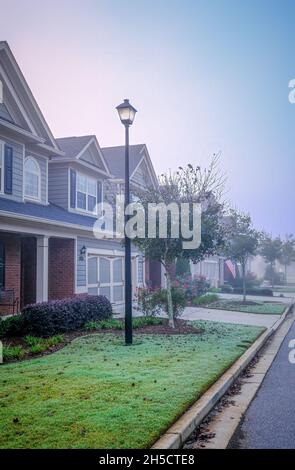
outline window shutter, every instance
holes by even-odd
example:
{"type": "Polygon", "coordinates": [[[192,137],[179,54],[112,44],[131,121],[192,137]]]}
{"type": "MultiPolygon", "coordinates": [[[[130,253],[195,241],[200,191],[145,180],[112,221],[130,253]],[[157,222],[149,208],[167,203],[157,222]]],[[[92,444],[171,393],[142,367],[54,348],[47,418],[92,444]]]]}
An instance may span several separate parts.
{"type": "Polygon", "coordinates": [[[74,170],[70,170],[70,207],[72,208],[76,208],[76,173],[74,170]]]}
{"type": "Polygon", "coordinates": [[[97,183],[97,203],[99,203],[103,202],[102,199],[102,183],[103,182],[99,181],[97,183]]]}
{"type": "Polygon", "coordinates": [[[4,150],[4,192],[7,194],[12,194],[12,189],[13,169],[13,151],[12,147],[5,145],[4,150]]]}

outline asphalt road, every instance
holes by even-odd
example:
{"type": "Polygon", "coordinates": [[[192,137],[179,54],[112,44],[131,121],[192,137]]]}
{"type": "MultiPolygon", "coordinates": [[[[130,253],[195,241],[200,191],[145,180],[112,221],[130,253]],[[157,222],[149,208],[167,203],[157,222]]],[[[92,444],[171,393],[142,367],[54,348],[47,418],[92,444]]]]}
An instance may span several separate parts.
{"type": "Polygon", "coordinates": [[[295,364],[290,363],[288,358],[291,350],[289,343],[291,339],[295,339],[295,321],[282,344],[280,349],[269,370],[256,396],[247,411],[242,422],[233,437],[228,447],[232,448],[255,449],[286,449],[295,448],[295,364]]]}

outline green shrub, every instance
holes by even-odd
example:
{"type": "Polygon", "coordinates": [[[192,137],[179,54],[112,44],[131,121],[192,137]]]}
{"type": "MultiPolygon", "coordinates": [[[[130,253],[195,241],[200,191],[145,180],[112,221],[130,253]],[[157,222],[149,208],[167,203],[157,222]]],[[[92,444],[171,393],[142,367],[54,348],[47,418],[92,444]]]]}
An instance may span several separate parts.
{"type": "Polygon", "coordinates": [[[217,294],[222,292],[221,288],[213,287],[212,287],[208,289],[208,292],[211,293],[215,293],[217,294]]]}
{"type": "Polygon", "coordinates": [[[12,316],[5,319],[0,319],[0,337],[12,337],[17,336],[15,337],[22,336],[24,333],[24,321],[22,315],[14,315],[16,316],[12,316]]]}
{"type": "Polygon", "coordinates": [[[167,321],[163,318],[157,317],[137,317],[133,319],[133,327],[134,329],[139,328],[141,328],[145,326],[160,325],[164,324],[167,321]]]}
{"type": "MultiPolygon", "coordinates": [[[[185,292],[181,289],[175,286],[174,285],[171,289],[173,309],[173,315],[175,319],[180,316],[186,306],[187,301],[186,299],[185,292]]],[[[168,314],[168,306],[167,289],[160,289],[154,292],[153,297],[154,302],[168,314]]]]}
{"type": "MultiPolygon", "coordinates": [[[[273,296],[273,290],[269,288],[246,288],[246,293],[247,295],[268,296],[273,296]]],[[[234,288],[233,291],[233,293],[237,294],[241,294],[243,293],[243,289],[241,288],[234,288]]]]}
{"type": "Polygon", "coordinates": [[[226,293],[231,293],[233,292],[233,288],[232,286],[228,284],[225,284],[220,286],[221,292],[226,293]]]}
{"type": "Polygon", "coordinates": [[[117,319],[108,319],[110,320],[105,320],[94,322],[96,321],[87,322],[84,327],[88,330],[97,330],[114,329],[118,329],[122,330],[124,327],[124,322],[121,321],[117,319]]]}
{"type": "Polygon", "coordinates": [[[43,352],[47,349],[47,345],[45,341],[44,341],[42,342],[41,342],[31,346],[29,350],[30,353],[33,354],[39,354],[43,352]]]}
{"type": "Polygon", "coordinates": [[[197,276],[193,278],[191,275],[184,275],[182,276],[178,276],[174,282],[175,287],[178,287],[184,291],[186,299],[190,301],[195,297],[203,295],[207,292],[209,288],[209,284],[204,276],[197,276]]]}
{"type": "Polygon", "coordinates": [[[47,346],[50,347],[55,346],[63,342],[64,340],[64,336],[62,335],[56,335],[51,337],[46,340],[47,346]]]}
{"type": "Polygon", "coordinates": [[[4,346],[3,349],[3,360],[21,359],[24,355],[25,353],[24,349],[20,346],[4,346]]]}
{"type": "Polygon", "coordinates": [[[112,306],[108,299],[104,296],[93,296],[84,294],[72,298],[60,300],[39,303],[27,306],[23,309],[22,313],[26,330],[30,334],[38,336],[48,337],[58,333],[63,333],[80,329],[88,322],[102,320],[110,318],[112,314],[112,306]]]}
{"type": "Polygon", "coordinates": [[[25,339],[25,341],[29,347],[36,346],[34,345],[40,344],[40,342],[44,341],[43,338],[36,337],[31,335],[27,335],[24,339],[25,339]]]}
{"type": "Polygon", "coordinates": [[[160,313],[161,307],[157,302],[155,297],[154,296],[155,291],[151,289],[147,288],[138,288],[136,293],[137,309],[145,316],[155,316],[160,313]]]}
{"type": "Polygon", "coordinates": [[[197,297],[192,300],[192,304],[196,306],[207,305],[218,300],[219,298],[217,294],[211,293],[203,296],[197,297]]]}

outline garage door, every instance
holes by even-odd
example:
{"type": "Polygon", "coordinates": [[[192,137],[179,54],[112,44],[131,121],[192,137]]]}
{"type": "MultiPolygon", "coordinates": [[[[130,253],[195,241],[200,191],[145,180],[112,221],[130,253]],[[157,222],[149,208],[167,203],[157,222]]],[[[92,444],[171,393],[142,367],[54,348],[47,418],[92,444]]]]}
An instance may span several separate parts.
{"type": "Polygon", "coordinates": [[[105,295],[112,303],[121,302],[124,300],[124,290],[123,267],[123,257],[109,257],[93,255],[88,255],[88,293],[94,295],[105,295]]]}

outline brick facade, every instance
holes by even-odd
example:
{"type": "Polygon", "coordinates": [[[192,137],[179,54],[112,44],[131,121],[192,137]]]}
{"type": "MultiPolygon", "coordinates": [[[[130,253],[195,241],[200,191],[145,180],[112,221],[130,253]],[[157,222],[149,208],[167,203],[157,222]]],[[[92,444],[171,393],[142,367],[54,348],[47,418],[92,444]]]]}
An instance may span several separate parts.
{"type": "Polygon", "coordinates": [[[36,237],[23,237],[22,240],[22,255],[21,260],[22,268],[21,273],[21,307],[36,302],[36,255],[37,257],[36,248],[36,237]]]}
{"type": "MultiPolygon", "coordinates": [[[[4,242],[5,248],[5,289],[13,289],[17,298],[20,299],[21,291],[21,282],[20,284],[21,276],[21,240],[18,236],[10,235],[8,236],[1,236],[0,239],[4,242]]],[[[0,307],[0,313],[12,313],[12,308],[6,307],[0,307]]]]}
{"type": "Polygon", "coordinates": [[[48,296],[49,300],[60,299],[73,296],[75,291],[75,243],[73,239],[50,238],[49,241],[48,270],[48,296]]]}

